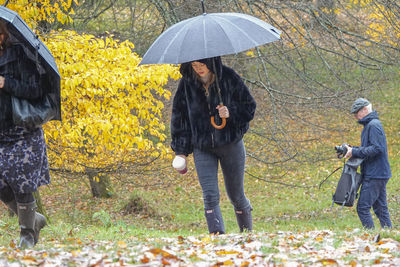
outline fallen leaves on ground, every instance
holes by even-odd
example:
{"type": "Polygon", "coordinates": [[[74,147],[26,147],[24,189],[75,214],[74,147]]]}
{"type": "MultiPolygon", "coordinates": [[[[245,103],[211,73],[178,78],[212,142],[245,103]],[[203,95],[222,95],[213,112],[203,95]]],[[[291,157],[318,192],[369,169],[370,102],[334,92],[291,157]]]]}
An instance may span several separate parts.
{"type": "Polygon", "coordinates": [[[112,241],[74,240],[53,240],[49,241],[45,240],[33,250],[19,250],[12,246],[6,247],[0,247],[0,265],[13,267],[22,266],[89,266],[93,267],[108,266],[248,266],[362,266],[370,265],[389,266],[400,266],[400,243],[394,239],[386,238],[376,241],[373,235],[360,231],[356,231],[336,234],[330,231],[314,231],[298,233],[290,232],[231,234],[221,235],[179,236],[172,238],[163,238],[135,239],[112,241]],[[51,247],[46,250],[40,247],[51,247]]]}

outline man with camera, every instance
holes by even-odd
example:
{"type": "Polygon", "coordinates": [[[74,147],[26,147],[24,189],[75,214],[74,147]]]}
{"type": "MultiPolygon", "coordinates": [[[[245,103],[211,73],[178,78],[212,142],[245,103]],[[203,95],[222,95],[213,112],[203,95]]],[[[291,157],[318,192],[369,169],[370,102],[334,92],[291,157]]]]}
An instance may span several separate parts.
{"type": "Polygon", "coordinates": [[[386,191],[386,186],[388,181],[391,176],[391,171],[388,159],[387,144],[385,134],[381,123],[379,120],[377,112],[372,110],[372,104],[367,100],[363,98],[356,99],[351,108],[351,112],[355,117],[364,127],[361,136],[361,146],[353,147],[346,145],[347,151],[345,158],[353,157],[364,159],[361,165],[362,183],[359,199],[357,205],[357,212],[363,226],[368,229],[374,229],[374,223],[370,211],[372,207],[380,222],[382,228],[386,227],[391,228],[392,226],[388,209],[386,191]]]}

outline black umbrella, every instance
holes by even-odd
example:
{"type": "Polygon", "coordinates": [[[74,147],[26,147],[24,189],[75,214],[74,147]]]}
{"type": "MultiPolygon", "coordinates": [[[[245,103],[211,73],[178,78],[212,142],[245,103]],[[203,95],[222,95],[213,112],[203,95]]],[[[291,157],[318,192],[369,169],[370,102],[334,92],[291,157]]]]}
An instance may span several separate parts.
{"type": "MultiPolygon", "coordinates": [[[[281,31],[267,23],[255,17],[246,14],[238,13],[205,13],[204,4],[202,0],[203,14],[192,18],[190,18],[173,25],[160,35],[149,48],[139,65],[148,64],[178,64],[206,58],[238,53],[267,43],[279,40],[281,31]]],[[[211,117],[211,123],[215,128],[220,129],[224,128],[226,121],[223,117],[221,126],[216,125],[214,121],[214,117],[211,117]]],[[[219,97],[220,105],[223,105],[218,83],[216,83],[219,97]]]]}
{"type": "Polygon", "coordinates": [[[54,58],[46,46],[39,38],[29,27],[17,13],[3,6],[0,6],[0,19],[1,19],[7,22],[7,26],[10,33],[12,42],[16,42],[22,44],[27,55],[38,62],[39,67],[43,66],[48,83],[47,88],[47,92],[52,94],[54,96],[54,100],[57,107],[57,114],[52,120],[61,120],[61,98],[60,94],[61,92],[60,85],[61,77],[54,58]]]}

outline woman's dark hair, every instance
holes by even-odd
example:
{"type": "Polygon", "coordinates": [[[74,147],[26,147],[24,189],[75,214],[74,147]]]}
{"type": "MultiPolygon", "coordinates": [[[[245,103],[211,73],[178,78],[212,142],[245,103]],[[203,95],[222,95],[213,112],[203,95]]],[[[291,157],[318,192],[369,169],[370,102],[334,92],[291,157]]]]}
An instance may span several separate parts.
{"type": "Polygon", "coordinates": [[[0,34],[4,34],[4,39],[2,43],[0,43],[0,50],[3,50],[7,48],[10,44],[9,40],[10,34],[7,26],[7,22],[3,21],[5,20],[0,19],[0,34]]]}
{"type": "MultiPolygon", "coordinates": [[[[221,57],[217,57],[209,58],[196,60],[194,61],[200,62],[204,64],[206,64],[207,68],[214,74],[216,74],[218,78],[222,77],[222,64],[221,57]]],[[[192,67],[191,64],[193,61],[190,62],[182,63],[180,67],[180,71],[183,76],[187,78],[197,80],[197,76],[192,67]]]]}

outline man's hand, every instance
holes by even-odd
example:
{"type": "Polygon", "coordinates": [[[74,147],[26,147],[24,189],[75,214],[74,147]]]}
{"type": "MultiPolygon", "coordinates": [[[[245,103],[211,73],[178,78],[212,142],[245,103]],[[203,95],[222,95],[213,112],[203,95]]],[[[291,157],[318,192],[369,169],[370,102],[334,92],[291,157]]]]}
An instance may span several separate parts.
{"type": "Polygon", "coordinates": [[[347,148],[347,152],[345,156],[343,157],[345,158],[348,159],[346,158],[351,158],[352,156],[352,147],[351,147],[347,145],[344,146],[347,148]]]}

